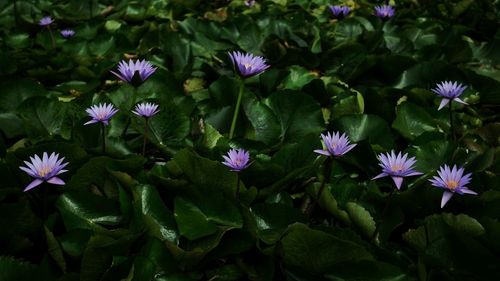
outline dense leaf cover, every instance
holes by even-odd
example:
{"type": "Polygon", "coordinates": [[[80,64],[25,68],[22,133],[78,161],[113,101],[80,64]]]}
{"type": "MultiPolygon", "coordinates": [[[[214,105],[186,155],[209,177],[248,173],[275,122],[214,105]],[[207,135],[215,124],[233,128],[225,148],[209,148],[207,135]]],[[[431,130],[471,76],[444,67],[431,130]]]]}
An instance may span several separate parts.
{"type": "MultiPolygon", "coordinates": [[[[500,148],[500,12],[498,0],[426,0],[388,1],[396,9],[393,17],[378,18],[373,7],[386,1],[272,0],[140,0],[0,0],[0,280],[115,281],[226,280],[500,280],[500,148]],[[472,177],[467,187],[479,194],[456,194],[441,208],[442,190],[430,182],[443,165],[462,167],[472,177]],[[397,190],[387,155],[383,178],[372,179],[382,172],[378,157],[393,150],[415,158],[415,175],[406,177],[397,190]],[[241,77],[228,53],[235,51],[262,56],[271,67],[251,77],[241,77]],[[321,134],[343,132],[356,147],[338,158],[313,152],[322,149],[321,134]],[[453,81],[466,86],[459,102],[451,101],[438,111],[442,98],[431,90],[444,81],[453,81]],[[152,65],[147,75],[127,74],[128,83],[114,75],[121,60],[148,60],[152,65]],[[243,149],[251,155],[248,163],[230,162],[235,171],[221,163],[229,149],[243,149]],[[118,111],[113,116],[95,114],[91,118],[86,111],[91,105],[112,104],[118,111]],[[64,157],[65,173],[50,172],[58,160],[31,159],[46,152],[64,157]],[[159,104],[158,111],[135,115],[132,111],[139,102],[159,104]],[[350,10],[334,15],[328,5],[348,5],[350,10]],[[37,187],[23,191],[34,179],[37,187]],[[239,95],[237,119],[233,114],[239,95]]],[[[439,185],[463,188],[455,175],[439,185]]]]}

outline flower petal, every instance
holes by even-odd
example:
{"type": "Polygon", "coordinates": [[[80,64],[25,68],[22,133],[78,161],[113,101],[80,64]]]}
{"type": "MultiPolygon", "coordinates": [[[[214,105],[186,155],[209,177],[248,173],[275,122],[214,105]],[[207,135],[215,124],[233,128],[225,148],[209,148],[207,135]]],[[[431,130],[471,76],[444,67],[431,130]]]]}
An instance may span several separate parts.
{"type": "Polygon", "coordinates": [[[42,182],[43,184],[43,180],[40,179],[36,179],[32,181],[23,191],[24,192],[28,191],[41,184],[42,182]]]}
{"type": "Polygon", "coordinates": [[[441,208],[443,208],[451,198],[453,195],[453,193],[448,191],[444,191],[443,195],[442,196],[441,204],[441,208]]]}

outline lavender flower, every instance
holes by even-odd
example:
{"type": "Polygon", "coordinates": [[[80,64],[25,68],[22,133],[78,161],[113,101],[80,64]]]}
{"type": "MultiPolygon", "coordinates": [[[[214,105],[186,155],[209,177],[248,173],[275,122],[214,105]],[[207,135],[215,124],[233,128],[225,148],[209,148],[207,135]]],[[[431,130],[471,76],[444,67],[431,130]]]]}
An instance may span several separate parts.
{"type": "Polygon", "coordinates": [[[330,5],[329,8],[332,13],[334,17],[338,18],[342,18],[346,17],[349,13],[350,12],[350,8],[348,6],[340,5],[333,5],[335,6],[330,5]]]}
{"type": "Polygon", "coordinates": [[[153,103],[144,103],[140,104],[137,104],[135,108],[132,112],[138,116],[143,116],[141,117],[147,118],[151,117],[157,113],[159,112],[158,107],[158,105],[153,103]]]}
{"type": "Polygon", "coordinates": [[[252,7],[255,3],[257,1],[253,0],[245,0],[244,2],[245,6],[250,7],[252,7]]]}
{"type": "Polygon", "coordinates": [[[46,16],[48,17],[44,17],[40,19],[38,24],[43,27],[51,25],[54,21],[50,16],[46,16]]]}
{"type": "Polygon", "coordinates": [[[231,171],[235,171],[238,172],[248,167],[249,165],[249,161],[250,157],[248,152],[243,149],[230,149],[228,153],[227,152],[227,156],[223,155],[224,160],[223,164],[231,168],[231,171]]]}
{"type": "Polygon", "coordinates": [[[441,166],[438,172],[439,177],[435,176],[429,180],[432,184],[434,186],[441,188],[445,190],[442,197],[441,204],[442,209],[449,200],[450,200],[454,193],[457,193],[461,195],[468,194],[477,195],[477,193],[469,189],[465,185],[471,182],[471,173],[463,175],[464,171],[464,168],[458,168],[455,164],[452,169],[446,164],[443,166],[441,166]]]}
{"type": "Polygon", "coordinates": [[[65,29],[60,31],[61,36],[63,36],[65,38],[70,38],[74,36],[75,35],[75,31],[71,29],[65,29]]]}
{"type": "Polygon", "coordinates": [[[243,77],[248,77],[256,75],[261,73],[271,66],[267,65],[264,58],[260,56],[255,56],[249,53],[245,54],[238,51],[228,52],[234,66],[238,69],[239,74],[243,77]]]}
{"type": "Polygon", "coordinates": [[[149,61],[143,60],[136,60],[135,62],[129,59],[128,64],[125,60],[121,60],[118,65],[118,72],[112,71],[111,72],[120,79],[131,84],[136,87],[142,84],[146,80],[155,72],[157,68],[152,65],[149,61]]]}
{"type": "Polygon", "coordinates": [[[405,153],[404,155],[400,152],[396,155],[394,151],[390,151],[392,152],[385,155],[381,153],[378,157],[380,162],[379,164],[382,168],[382,173],[373,178],[374,179],[390,176],[393,180],[397,188],[400,189],[404,177],[411,176],[419,175],[424,174],[414,170],[413,166],[416,161],[414,157],[408,158],[408,154],[405,153]]]}
{"type": "Polygon", "coordinates": [[[64,157],[59,159],[59,155],[53,152],[49,157],[47,153],[48,152],[44,152],[42,158],[35,154],[34,157],[30,157],[31,162],[25,161],[24,162],[27,167],[20,166],[21,171],[22,170],[35,179],[23,190],[24,192],[28,191],[46,181],[46,182],[57,185],[63,185],[66,183],[56,175],[63,173],[68,171],[62,169],[69,164],[67,162],[63,163],[64,157]]]}
{"type": "Polygon", "coordinates": [[[114,108],[115,107],[111,104],[102,103],[100,104],[91,106],[90,108],[86,109],[86,111],[91,118],[92,116],[92,120],[89,121],[84,124],[85,125],[101,122],[105,125],[109,125],[109,120],[118,110],[114,108]]]}
{"type": "Polygon", "coordinates": [[[395,12],[395,8],[389,5],[380,5],[374,7],[376,16],[382,19],[388,19],[394,16],[395,12]]]}
{"type": "Polygon", "coordinates": [[[432,89],[432,91],[442,97],[443,97],[443,99],[440,104],[438,110],[442,109],[446,105],[453,100],[463,104],[467,104],[459,98],[458,97],[462,94],[466,87],[461,84],[457,83],[459,82],[443,81],[445,82],[438,83],[436,88],[432,89]]]}
{"type": "Polygon", "coordinates": [[[325,147],[326,145],[326,150],[314,150],[314,152],[318,153],[323,155],[336,157],[343,155],[352,149],[357,145],[355,144],[350,144],[349,139],[344,132],[341,136],[339,132],[333,132],[333,135],[328,132],[327,135],[321,134],[325,147]]]}

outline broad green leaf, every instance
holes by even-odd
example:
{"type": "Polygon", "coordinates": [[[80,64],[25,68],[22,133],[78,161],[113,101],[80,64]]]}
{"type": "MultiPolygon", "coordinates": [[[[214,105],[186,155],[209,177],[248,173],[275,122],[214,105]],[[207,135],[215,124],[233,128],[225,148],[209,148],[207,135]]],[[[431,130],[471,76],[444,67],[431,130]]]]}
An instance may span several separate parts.
{"type": "Polygon", "coordinates": [[[149,234],[163,241],[167,241],[175,243],[178,241],[179,237],[174,216],[171,211],[167,209],[158,192],[155,187],[148,185],[138,185],[133,188],[133,198],[134,216],[133,227],[139,230],[145,228],[149,234]]]}
{"type": "Polygon", "coordinates": [[[318,135],[323,129],[324,124],[319,104],[311,97],[299,92],[289,91],[279,91],[271,95],[266,102],[280,122],[281,130],[280,137],[282,141],[297,141],[307,135],[311,134],[318,135]]]}
{"type": "Polygon", "coordinates": [[[428,132],[436,130],[434,121],[430,115],[426,110],[414,104],[407,102],[403,102],[397,109],[396,119],[393,121],[392,127],[401,133],[405,138],[412,139],[418,136],[424,132],[428,132]]]}
{"type": "Polygon", "coordinates": [[[316,78],[310,71],[302,67],[298,66],[291,66],[289,70],[290,71],[287,77],[283,80],[282,84],[284,89],[297,90],[299,90],[304,86],[316,78]]]}
{"type": "Polygon", "coordinates": [[[176,197],[174,203],[175,207],[174,214],[175,219],[179,228],[179,233],[187,238],[191,240],[195,240],[200,238],[214,233],[217,231],[217,227],[215,223],[209,221],[209,220],[197,206],[190,202],[180,197],[176,197]]]}
{"type": "Polygon", "coordinates": [[[355,243],[318,230],[311,229],[305,225],[297,223],[298,224],[291,225],[281,239],[281,245],[282,257],[285,264],[305,270],[314,274],[322,274],[328,272],[333,266],[347,262],[357,262],[366,260],[368,261],[373,260],[373,256],[363,247],[355,243]]]}
{"type": "Polygon", "coordinates": [[[365,237],[371,238],[376,229],[376,225],[374,220],[370,213],[364,208],[360,205],[354,202],[350,202],[346,204],[346,210],[353,224],[359,228],[365,237]]]}
{"type": "Polygon", "coordinates": [[[94,194],[87,191],[76,191],[68,191],[61,195],[57,201],[56,205],[61,213],[65,224],[68,229],[81,228],[93,230],[101,228],[100,225],[117,225],[121,222],[121,217],[118,203],[105,197],[94,194]]]}
{"type": "Polygon", "coordinates": [[[344,116],[334,121],[334,127],[347,134],[352,142],[358,142],[366,139],[373,145],[378,145],[386,149],[392,149],[394,140],[393,142],[390,129],[386,122],[381,118],[375,115],[362,114],[364,115],[352,115],[344,116]]]}

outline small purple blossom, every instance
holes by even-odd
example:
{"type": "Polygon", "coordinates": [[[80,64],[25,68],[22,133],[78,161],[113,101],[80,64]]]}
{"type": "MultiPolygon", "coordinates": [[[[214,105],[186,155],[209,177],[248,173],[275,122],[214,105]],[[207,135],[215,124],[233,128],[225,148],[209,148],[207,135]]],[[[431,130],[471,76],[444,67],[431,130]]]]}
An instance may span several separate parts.
{"type": "Polygon", "coordinates": [[[38,24],[43,27],[51,25],[54,21],[50,16],[46,16],[48,17],[44,17],[40,19],[38,24]]]}
{"type": "Polygon", "coordinates": [[[157,67],[154,67],[149,61],[143,60],[138,60],[134,61],[129,59],[128,64],[125,60],[121,60],[118,65],[118,72],[110,71],[112,73],[116,76],[123,81],[130,83],[134,86],[138,86],[142,84],[146,80],[156,71],[157,67]]]}
{"type": "Polygon", "coordinates": [[[424,173],[414,170],[413,166],[416,161],[414,157],[408,158],[408,154],[403,154],[400,152],[396,155],[394,151],[391,151],[391,153],[381,154],[380,153],[378,157],[380,162],[379,164],[382,168],[382,173],[373,178],[374,179],[390,176],[393,180],[397,188],[400,189],[404,177],[420,175],[424,173]]]}
{"type": "Polygon", "coordinates": [[[252,7],[255,3],[257,1],[253,0],[245,0],[244,2],[245,6],[250,7],[252,7]]]}
{"type": "Polygon", "coordinates": [[[429,179],[432,185],[441,188],[445,190],[442,197],[441,204],[442,209],[455,193],[462,195],[467,194],[477,195],[477,193],[469,189],[465,185],[469,184],[471,180],[471,173],[463,175],[464,171],[464,168],[459,168],[455,165],[451,168],[446,164],[443,166],[441,166],[438,172],[438,176],[434,176],[433,179],[429,179]]]}
{"type": "Polygon", "coordinates": [[[340,5],[330,5],[329,8],[332,13],[334,17],[338,18],[342,18],[346,17],[349,13],[350,12],[350,8],[348,6],[340,5]]]}
{"type": "Polygon", "coordinates": [[[59,159],[59,155],[53,152],[49,157],[47,153],[48,152],[44,152],[42,158],[35,154],[34,157],[30,157],[31,162],[24,161],[26,167],[20,166],[21,171],[22,170],[35,179],[23,190],[24,192],[28,191],[44,182],[46,182],[57,185],[63,185],[66,183],[56,175],[67,172],[67,170],[62,169],[68,165],[68,162],[62,163],[64,161],[64,157],[59,159]]]}
{"type": "Polygon", "coordinates": [[[75,31],[71,29],[65,29],[60,31],[61,36],[63,36],[65,38],[70,38],[74,36],[75,35],[75,31]]]}
{"type": "Polygon", "coordinates": [[[135,108],[136,109],[131,111],[138,116],[143,116],[141,117],[147,118],[151,117],[159,112],[158,107],[158,105],[153,103],[144,103],[140,104],[137,104],[135,108]]]}
{"type": "Polygon", "coordinates": [[[457,82],[447,81],[443,81],[445,82],[437,83],[436,88],[432,89],[433,92],[442,97],[443,97],[443,99],[440,104],[438,110],[442,109],[445,106],[450,102],[454,100],[455,101],[464,104],[468,105],[458,97],[463,93],[463,92],[466,88],[467,87],[457,82]]]}
{"type": "Polygon", "coordinates": [[[380,5],[374,7],[376,16],[382,19],[388,19],[394,16],[395,12],[395,8],[389,5],[380,5]]]}
{"type": "Polygon", "coordinates": [[[238,51],[228,52],[234,66],[238,69],[239,74],[243,77],[248,77],[253,76],[259,74],[263,72],[271,66],[267,65],[264,58],[260,56],[256,56],[250,53],[244,54],[238,51]]]}
{"type": "Polygon", "coordinates": [[[118,112],[118,110],[114,108],[115,107],[111,104],[102,103],[100,104],[91,106],[90,108],[86,109],[86,111],[91,118],[92,116],[92,120],[89,121],[84,124],[85,125],[101,122],[105,125],[109,125],[109,120],[114,114],[118,112]]]}
{"type": "Polygon", "coordinates": [[[221,163],[231,168],[231,171],[235,171],[238,172],[248,167],[250,158],[249,153],[243,149],[230,149],[227,155],[222,155],[225,161],[221,163]]]}
{"type": "Polygon", "coordinates": [[[341,136],[339,132],[333,132],[333,135],[328,132],[327,135],[321,134],[326,150],[314,150],[314,152],[318,153],[323,155],[336,157],[341,156],[348,152],[356,146],[356,144],[350,144],[350,141],[344,132],[341,136]]]}

